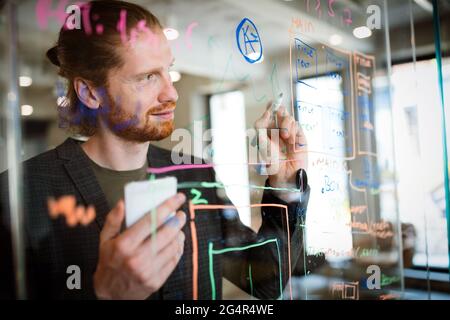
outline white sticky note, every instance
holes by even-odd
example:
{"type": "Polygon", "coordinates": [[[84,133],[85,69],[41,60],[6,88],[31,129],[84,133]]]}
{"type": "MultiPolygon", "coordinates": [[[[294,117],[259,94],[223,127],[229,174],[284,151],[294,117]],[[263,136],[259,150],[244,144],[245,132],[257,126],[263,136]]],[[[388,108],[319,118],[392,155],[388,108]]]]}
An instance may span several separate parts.
{"type": "Polygon", "coordinates": [[[132,182],[125,185],[125,201],[126,223],[127,228],[135,223],[146,214],[151,212],[151,210],[155,208],[169,198],[175,195],[177,191],[177,179],[174,177],[168,177],[160,179],[132,182]]]}

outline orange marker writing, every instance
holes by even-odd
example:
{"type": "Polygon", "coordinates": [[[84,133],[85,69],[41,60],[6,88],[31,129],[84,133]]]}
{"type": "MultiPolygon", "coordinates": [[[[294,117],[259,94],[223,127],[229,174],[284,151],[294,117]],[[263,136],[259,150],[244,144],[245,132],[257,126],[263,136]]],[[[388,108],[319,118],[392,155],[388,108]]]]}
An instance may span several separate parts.
{"type": "Polygon", "coordinates": [[[64,196],[56,200],[52,198],[48,198],[48,204],[49,214],[51,218],[56,219],[60,215],[65,216],[67,224],[71,227],[75,227],[78,223],[85,226],[92,222],[95,218],[96,214],[94,206],[91,205],[86,208],[83,206],[76,206],[76,201],[75,196],[67,195],[69,196],[64,196]]]}

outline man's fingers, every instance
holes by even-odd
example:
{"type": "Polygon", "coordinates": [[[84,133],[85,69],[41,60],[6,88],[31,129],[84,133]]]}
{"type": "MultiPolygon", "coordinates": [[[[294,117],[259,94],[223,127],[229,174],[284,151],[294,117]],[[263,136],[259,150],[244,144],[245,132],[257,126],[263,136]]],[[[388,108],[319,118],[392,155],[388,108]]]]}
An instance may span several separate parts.
{"type": "Polygon", "coordinates": [[[176,217],[172,218],[169,222],[158,230],[156,234],[152,235],[149,239],[146,240],[137,248],[136,255],[147,255],[150,253],[157,253],[164,249],[170,243],[179,235],[181,230],[185,224],[186,220],[186,216],[184,212],[178,211],[176,217]]]}
{"type": "Polygon", "coordinates": [[[183,254],[184,250],[184,246],[185,236],[183,232],[179,232],[175,238],[164,248],[158,253],[157,258],[153,263],[155,263],[156,270],[159,270],[165,266],[170,260],[174,259],[178,259],[183,254]]]}
{"type": "Polygon", "coordinates": [[[121,199],[117,204],[115,208],[106,216],[106,221],[100,234],[100,244],[104,243],[104,242],[113,238],[119,234],[120,230],[125,214],[124,207],[124,203],[121,199]]]}
{"type": "Polygon", "coordinates": [[[303,148],[307,147],[307,140],[303,130],[300,124],[297,123],[296,126],[297,127],[296,132],[296,149],[301,148],[303,148]]]}
{"type": "Polygon", "coordinates": [[[172,240],[172,242],[156,255],[149,254],[150,251],[144,256],[137,257],[135,264],[147,275],[143,277],[149,279],[156,276],[163,283],[165,282],[166,276],[162,274],[168,271],[167,278],[173,270],[179,261],[184,251],[184,240],[185,238],[184,233],[180,232],[176,238],[172,240]],[[171,270],[166,270],[168,265],[171,265],[171,270]]]}
{"type": "Polygon", "coordinates": [[[268,109],[263,114],[255,123],[255,129],[265,129],[269,128],[271,119],[271,111],[272,110],[268,109]]]}
{"type": "Polygon", "coordinates": [[[303,138],[299,128],[299,126],[298,122],[294,121],[292,124],[292,133],[290,137],[290,143],[294,144],[294,146],[296,142],[300,140],[299,139],[303,138]]]}
{"type": "Polygon", "coordinates": [[[175,254],[177,255],[171,255],[173,254],[168,255],[169,259],[165,265],[164,264],[160,270],[159,268],[159,278],[161,282],[161,284],[163,284],[174,270],[178,263],[182,255],[183,249],[182,249],[181,253],[175,254]]]}
{"type": "Polygon", "coordinates": [[[276,114],[276,115],[278,119],[279,128],[281,128],[282,127],[282,123],[285,118],[291,117],[284,106],[280,106],[277,111],[276,114]]]}
{"type": "Polygon", "coordinates": [[[143,217],[137,222],[120,235],[123,241],[127,242],[126,246],[132,250],[136,249],[147,237],[149,237],[152,231],[156,231],[167,219],[170,214],[175,211],[185,202],[186,198],[184,194],[178,192],[178,194],[170,198],[157,207],[154,212],[150,212],[143,217]]]}
{"type": "Polygon", "coordinates": [[[289,115],[284,107],[282,107],[278,110],[277,114],[280,131],[281,138],[285,140],[288,140],[291,135],[295,135],[294,127],[295,121],[293,117],[289,115]]]}
{"type": "Polygon", "coordinates": [[[258,150],[261,154],[261,151],[264,155],[268,144],[267,129],[269,128],[271,120],[271,115],[270,108],[263,113],[263,115],[255,122],[254,126],[256,131],[255,134],[256,134],[254,140],[254,146],[256,146],[256,141],[258,144],[258,150]]]}

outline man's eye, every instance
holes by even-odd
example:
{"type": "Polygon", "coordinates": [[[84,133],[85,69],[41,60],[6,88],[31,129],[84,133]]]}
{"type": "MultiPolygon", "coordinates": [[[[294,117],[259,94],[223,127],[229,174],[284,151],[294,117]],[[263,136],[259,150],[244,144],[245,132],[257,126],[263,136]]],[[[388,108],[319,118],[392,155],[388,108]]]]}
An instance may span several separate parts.
{"type": "Polygon", "coordinates": [[[138,79],[140,84],[144,84],[146,83],[154,80],[155,76],[154,74],[147,74],[143,76],[138,79]]]}

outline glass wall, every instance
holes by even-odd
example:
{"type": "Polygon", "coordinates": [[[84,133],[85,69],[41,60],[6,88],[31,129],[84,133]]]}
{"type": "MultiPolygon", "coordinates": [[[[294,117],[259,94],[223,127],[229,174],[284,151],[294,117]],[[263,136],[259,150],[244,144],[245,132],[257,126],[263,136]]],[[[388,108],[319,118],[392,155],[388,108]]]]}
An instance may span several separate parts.
{"type": "MultiPolygon", "coordinates": [[[[214,186],[190,180],[178,185],[178,190],[187,194],[194,209],[203,212],[190,222],[200,224],[198,216],[216,211],[218,205],[203,197],[214,187],[221,199],[229,199],[228,214],[237,213],[245,225],[258,232],[262,222],[260,205],[264,191],[287,192],[302,199],[297,188],[270,189],[265,184],[268,174],[253,127],[268,106],[282,94],[282,104],[296,120],[296,127],[304,133],[307,143],[297,146],[304,157],[310,190],[307,210],[298,213],[302,218],[296,226],[301,234],[301,243],[291,243],[279,252],[280,299],[310,300],[327,299],[352,300],[423,299],[450,299],[448,280],[449,260],[444,170],[445,166],[444,136],[450,137],[442,127],[443,109],[447,120],[450,97],[450,6],[448,1],[435,1],[439,10],[440,34],[434,39],[437,23],[433,15],[433,1],[394,0],[290,1],[267,0],[161,1],[133,1],[152,11],[164,25],[178,31],[179,36],[169,41],[176,60],[172,75],[179,97],[175,118],[175,130],[171,137],[153,144],[175,151],[180,150],[181,136],[187,132],[193,137],[182,150],[205,160],[216,172],[218,181],[214,186]],[[437,63],[436,48],[442,57],[442,63],[437,63]],[[281,287],[282,279],[290,280],[281,287]]],[[[21,134],[18,143],[23,161],[53,149],[71,135],[58,124],[57,106],[67,94],[65,83],[44,55],[56,41],[59,29],[64,21],[64,1],[27,1],[17,2],[18,50],[15,62],[8,57],[8,50],[13,44],[6,33],[0,33],[1,77],[0,144],[0,172],[12,167],[7,149],[7,115],[11,76],[8,66],[14,63],[18,73],[21,134]]],[[[254,299],[226,278],[218,279],[209,268],[223,252],[240,251],[264,245],[273,246],[278,241],[254,242],[238,248],[222,245],[230,239],[210,239],[189,233],[185,241],[196,242],[200,250],[208,250],[209,265],[194,263],[197,281],[202,281],[213,299],[222,295],[216,290],[223,290],[223,299],[254,299]]],[[[11,16],[6,4],[0,10],[0,28],[4,31],[11,16]]],[[[289,163],[289,158],[280,157],[279,164],[289,163]]],[[[194,288],[200,284],[192,283],[192,299],[196,298],[194,288]]],[[[247,277],[252,288],[250,268],[247,277]]]]}

